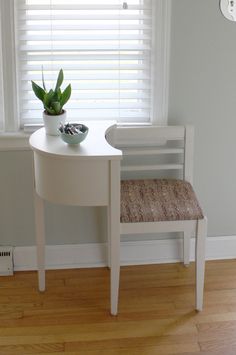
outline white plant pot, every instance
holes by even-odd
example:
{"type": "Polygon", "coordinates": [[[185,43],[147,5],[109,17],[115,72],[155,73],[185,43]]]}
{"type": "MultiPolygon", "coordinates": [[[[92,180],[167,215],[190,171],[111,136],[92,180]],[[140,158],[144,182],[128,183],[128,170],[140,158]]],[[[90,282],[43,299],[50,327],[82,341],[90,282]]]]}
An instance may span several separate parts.
{"type": "Polygon", "coordinates": [[[43,114],[43,118],[45,129],[47,135],[52,135],[57,136],[60,134],[59,129],[61,123],[64,124],[65,124],[66,116],[66,111],[64,110],[62,114],[58,115],[48,115],[44,110],[43,114]]]}

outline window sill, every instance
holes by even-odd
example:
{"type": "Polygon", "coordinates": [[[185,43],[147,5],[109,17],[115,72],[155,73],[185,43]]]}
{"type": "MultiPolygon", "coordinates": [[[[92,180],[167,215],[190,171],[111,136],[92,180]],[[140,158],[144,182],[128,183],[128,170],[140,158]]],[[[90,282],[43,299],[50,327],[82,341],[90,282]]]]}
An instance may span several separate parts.
{"type": "Polygon", "coordinates": [[[5,133],[0,133],[0,151],[9,151],[28,150],[30,149],[29,144],[29,138],[30,134],[24,133],[23,131],[19,131],[19,132],[12,133],[8,133],[4,132],[5,133]]]}

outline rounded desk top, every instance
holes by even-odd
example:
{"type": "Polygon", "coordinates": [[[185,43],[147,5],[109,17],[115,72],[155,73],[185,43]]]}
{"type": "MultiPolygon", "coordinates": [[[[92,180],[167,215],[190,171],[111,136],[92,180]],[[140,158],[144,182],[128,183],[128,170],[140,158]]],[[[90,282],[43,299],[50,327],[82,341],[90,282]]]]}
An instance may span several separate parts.
{"type": "Polygon", "coordinates": [[[84,122],[80,121],[79,123],[85,124],[89,129],[88,135],[84,141],[77,145],[69,145],[62,140],[60,136],[54,136],[46,135],[44,128],[39,129],[31,135],[29,141],[31,148],[41,154],[46,155],[51,155],[57,157],[67,157],[83,159],[94,158],[99,159],[110,159],[108,158],[117,159],[121,159],[122,155],[121,151],[113,147],[107,142],[106,137],[106,133],[112,128],[116,126],[116,121],[88,121],[84,122]]]}

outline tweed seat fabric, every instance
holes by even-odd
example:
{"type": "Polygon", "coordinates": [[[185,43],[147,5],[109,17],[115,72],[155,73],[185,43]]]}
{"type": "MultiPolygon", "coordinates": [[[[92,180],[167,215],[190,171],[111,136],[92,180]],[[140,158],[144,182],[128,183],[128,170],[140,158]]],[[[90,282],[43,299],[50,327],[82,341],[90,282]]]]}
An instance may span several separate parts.
{"type": "Polygon", "coordinates": [[[191,220],[203,219],[203,213],[197,199],[194,191],[190,183],[182,180],[170,179],[144,179],[142,180],[125,180],[121,181],[121,223],[147,222],[164,221],[191,220]]]}

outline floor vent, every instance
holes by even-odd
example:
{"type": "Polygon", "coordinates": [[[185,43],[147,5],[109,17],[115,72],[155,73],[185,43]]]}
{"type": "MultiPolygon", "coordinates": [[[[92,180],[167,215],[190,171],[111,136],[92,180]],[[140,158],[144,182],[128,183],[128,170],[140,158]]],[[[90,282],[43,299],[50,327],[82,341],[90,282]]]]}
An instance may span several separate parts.
{"type": "Polygon", "coordinates": [[[14,275],[13,274],[13,248],[11,247],[1,247],[0,245],[0,276],[14,275]]]}

